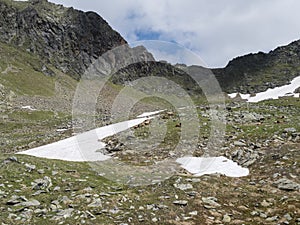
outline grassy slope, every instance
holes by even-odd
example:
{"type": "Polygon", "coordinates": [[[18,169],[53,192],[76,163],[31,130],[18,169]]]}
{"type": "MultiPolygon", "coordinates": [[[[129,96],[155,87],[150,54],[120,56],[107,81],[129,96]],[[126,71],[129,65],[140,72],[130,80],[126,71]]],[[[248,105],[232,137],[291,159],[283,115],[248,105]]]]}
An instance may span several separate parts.
{"type": "Polygon", "coordinates": [[[16,48],[7,45],[0,42],[0,83],[17,94],[22,95],[33,95],[50,96],[54,94],[55,88],[55,78],[46,76],[40,72],[43,65],[38,58],[31,54],[16,48]]]}
{"type": "MultiPolygon", "coordinates": [[[[71,120],[70,112],[63,111],[58,113],[53,112],[50,109],[46,110],[31,111],[19,109],[20,105],[26,104],[31,105],[40,100],[44,104],[51,103],[55,106],[57,100],[65,98],[71,98],[72,94],[76,87],[77,82],[68,76],[47,65],[50,68],[54,71],[55,75],[48,76],[40,72],[43,65],[37,57],[21,49],[17,49],[6,44],[0,43],[0,82],[6,93],[11,96],[10,98],[2,96],[4,102],[9,101],[10,108],[0,111],[0,122],[1,140],[0,150],[3,152],[10,152],[13,150],[21,149],[30,143],[35,142],[36,145],[45,144],[52,140],[56,140],[53,134],[58,126],[65,126],[67,122],[71,120]]],[[[71,101],[67,99],[65,101],[71,101]]]]}

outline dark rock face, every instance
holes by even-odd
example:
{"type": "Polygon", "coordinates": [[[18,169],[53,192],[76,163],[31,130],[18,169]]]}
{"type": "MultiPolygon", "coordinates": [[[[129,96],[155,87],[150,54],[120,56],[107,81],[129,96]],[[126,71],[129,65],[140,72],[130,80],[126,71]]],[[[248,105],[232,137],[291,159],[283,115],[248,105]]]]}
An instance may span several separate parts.
{"type": "MultiPolygon", "coordinates": [[[[132,64],[120,70],[115,74],[113,75],[111,79],[113,83],[121,84],[125,84],[133,81],[139,78],[144,77],[152,76],[159,77],[163,77],[176,83],[182,87],[185,90],[192,94],[203,94],[200,88],[190,75],[184,70],[176,67],[168,63],[163,62],[151,61],[146,61],[148,62],[143,62],[132,64]]],[[[199,73],[199,75],[203,75],[205,73],[199,73]]]]}
{"type": "Polygon", "coordinates": [[[236,58],[229,62],[225,68],[212,70],[219,81],[224,91],[230,92],[253,93],[264,91],[270,88],[283,85],[294,78],[300,75],[300,40],[293,42],[286,46],[279,47],[268,53],[264,53],[260,52],[256,54],[250,54],[236,58]]]}
{"type": "Polygon", "coordinates": [[[109,26],[107,22],[94,12],[84,12],[61,6],[50,3],[45,0],[34,0],[27,2],[19,2],[0,0],[0,41],[14,45],[36,54],[44,61],[53,65],[64,72],[69,74],[78,79],[83,72],[92,61],[107,51],[115,47],[126,43],[126,41],[115,31],[109,26]]]}

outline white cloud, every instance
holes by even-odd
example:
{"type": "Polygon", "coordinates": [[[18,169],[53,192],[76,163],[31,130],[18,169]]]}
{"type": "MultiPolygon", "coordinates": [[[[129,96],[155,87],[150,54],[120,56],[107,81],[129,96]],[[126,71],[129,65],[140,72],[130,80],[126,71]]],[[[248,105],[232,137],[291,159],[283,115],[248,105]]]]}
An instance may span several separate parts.
{"type": "Polygon", "coordinates": [[[136,41],[140,38],[137,34],[151,31],[160,34],[158,39],[166,41],[174,41],[196,52],[209,66],[214,67],[225,66],[231,58],[251,52],[268,51],[280,45],[287,44],[292,41],[300,38],[300,15],[298,11],[300,7],[300,1],[296,0],[254,0],[250,1],[230,0],[157,0],[147,1],[129,0],[125,1],[119,0],[103,0],[99,1],[87,0],[50,0],[50,1],[74,7],[79,9],[96,11],[109,22],[112,27],[121,33],[122,36],[130,42],[136,41]]]}

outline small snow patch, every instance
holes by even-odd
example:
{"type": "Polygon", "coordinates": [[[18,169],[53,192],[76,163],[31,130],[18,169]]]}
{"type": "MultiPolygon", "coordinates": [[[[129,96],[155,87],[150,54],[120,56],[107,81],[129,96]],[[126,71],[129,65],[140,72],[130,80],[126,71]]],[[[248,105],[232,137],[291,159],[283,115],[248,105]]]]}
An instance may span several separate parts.
{"type": "Polygon", "coordinates": [[[300,75],[292,80],[290,84],[279,87],[268,89],[267,91],[259,93],[252,97],[248,98],[248,102],[258,102],[263,100],[272,99],[278,99],[279,97],[290,96],[299,97],[299,93],[298,95],[295,93],[294,92],[299,86],[300,88],[300,75]]]}
{"type": "Polygon", "coordinates": [[[247,100],[250,98],[250,94],[239,94],[242,99],[247,100]]]}
{"type": "Polygon", "coordinates": [[[31,106],[22,106],[21,109],[25,109],[33,111],[37,110],[35,109],[31,106]]]}
{"type": "Polygon", "coordinates": [[[264,100],[273,99],[277,99],[281,97],[286,97],[288,96],[295,97],[299,98],[300,94],[299,93],[295,93],[295,90],[300,87],[300,75],[292,80],[290,84],[279,87],[274,88],[270,88],[263,92],[258,93],[253,96],[249,94],[232,93],[227,95],[231,98],[234,98],[240,95],[240,97],[248,102],[251,102],[256,103],[264,100]]]}
{"type": "Polygon", "coordinates": [[[165,111],[166,110],[157,110],[159,111],[150,112],[146,112],[142,114],[137,116],[137,118],[149,117],[150,116],[158,114],[165,111]]]}
{"type": "Polygon", "coordinates": [[[239,93],[232,93],[227,95],[231,98],[236,98],[238,94],[239,93]]]}
{"type": "Polygon", "coordinates": [[[231,160],[226,158],[227,157],[220,156],[222,157],[206,157],[208,158],[200,157],[186,157],[180,158],[175,161],[182,165],[180,166],[196,176],[200,176],[208,174],[213,174],[217,173],[225,175],[229,177],[239,177],[246,176],[249,174],[249,170],[240,166],[236,163],[231,160]]]}

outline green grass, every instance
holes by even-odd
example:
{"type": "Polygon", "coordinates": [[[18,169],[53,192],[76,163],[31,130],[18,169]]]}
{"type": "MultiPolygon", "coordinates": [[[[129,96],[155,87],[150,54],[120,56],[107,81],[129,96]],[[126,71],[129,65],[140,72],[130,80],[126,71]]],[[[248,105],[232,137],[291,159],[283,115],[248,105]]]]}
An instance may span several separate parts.
{"type": "Polygon", "coordinates": [[[264,106],[272,106],[283,107],[287,107],[297,109],[299,110],[300,108],[300,98],[288,97],[284,97],[274,100],[266,100],[259,103],[257,104],[264,106]]]}
{"type": "Polygon", "coordinates": [[[300,98],[286,97],[275,100],[266,100],[258,103],[252,104],[244,104],[243,108],[232,109],[233,112],[239,114],[239,113],[243,114],[254,113],[262,116],[265,118],[261,121],[253,121],[251,122],[242,120],[242,124],[231,123],[227,124],[227,134],[237,133],[237,139],[245,139],[252,142],[260,141],[265,140],[270,140],[276,135],[280,137],[283,135],[285,128],[289,128],[293,127],[298,131],[300,131],[300,98]],[[232,125],[238,126],[239,130],[234,129],[232,125]]]}
{"type": "Polygon", "coordinates": [[[1,143],[0,148],[0,152],[8,152],[17,151],[19,148],[24,150],[28,148],[27,144],[34,142],[35,144],[31,147],[36,147],[40,145],[47,144],[50,142],[56,141],[60,139],[65,138],[71,134],[72,130],[70,130],[66,133],[61,134],[55,133],[57,128],[68,123],[71,119],[70,115],[63,113],[56,113],[49,111],[32,111],[20,110],[18,111],[14,111],[8,114],[8,118],[4,120],[0,120],[1,143]]]}
{"type": "Polygon", "coordinates": [[[27,52],[15,48],[0,42],[0,83],[17,94],[20,95],[31,95],[52,96],[55,91],[55,81],[54,77],[50,77],[43,74],[44,73],[39,72],[42,68],[42,64],[40,60],[35,56],[27,52]]]}
{"type": "Polygon", "coordinates": [[[51,119],[54,117],[54,112],[46,111],[29,111],[31,112],[25,111],[20,111],[18,112],[13,112],[13,113],[9,115],[10,119],[17,120],[23,120],[27,121],[36,122],[41,121],[41,122],[46,120],[51,119]]]}
{"type": "MultiPolygon", "coordinates": [[[[174,188],[173,184],[180,179],[180,183],[188,183],[183,176],[174,176],[158,184],[138,187],[132,187],[108,180],[104,177],[100,176],[86,163],[67,162],[58,160],[50,160],[32,157],[16,155],[20,163],[1,164],[10,154],[0,154],[0,184],[4,183],[6,187],[0,187],[1,191],[5,191],[5,195],[0,197],[0,203],[3,208],[0,215],[0,221],[9,224],[23,224],[7,218],[10,212],[18,214],[19,207],[6,205],[7,200],[14,194],[22,195],[29,199],[33,198],[42,203],[40,207],[49,209],[52,201],[66,196],[73,200],[73,208],[82,212],[88,211],[96,215],[96,220],[86,219],[87,224],[113,224],[117,221],[127,222],[131,218],[134,223],[139,224],[137,216],[142,215],[145,220],[142,224],[152,224],[152,217],[162,218],[161,224],[175,224],[175,218],[184,214],[188,216],[188,212],[198,211],[198,215],[191,220],[205,225],[204,215],[210,215],[201,202],[201,197],[216,196],[225,213],[233,214],[232,218],[244,220],[252,219],[252,224],[257,224],[250,213],[255,210],[265,209],[258,204],[264,199],[272,198],[276,200],[273,207],[279,208],[282,217],[287,211],[285,204],[280,201],[283,195],[288,195],[290,204],[297,204],[296,198],[292,192],[272,192],[274,189],[268,179],[270,174],[274,174],[274,170],[281,172],[282,168],[276,167],[271,152],[261,162],[257,162],[256,167],[250,167],[251,171],[249,176],[244,178],[229,178],[221,176],[203,176],[200,183],[191,183],[196,194],[195,198],[189,195],[190,191],[184,191],[174,188]],[[87,194],[83,189],[87,187],[92,187],[88,194],[95,195],[106,193],[110,196],[101,196],[103,206],[99,208],[89,208],[86,199],[73,199],[74,195],[87,194]],[[31,187],[31,182],[48,175],[52,180],[53,186],[50,191],[36,196],[31,196],[35,192],[31,187]],[[188,205],[183,207],[174,205],[173,201],[177,199],[188,200],[188,205]],[[168,208],[155,211],[147,209],[147,205],[164,205],[168,208]],[[113,215],[100,211],[113,209],[117,207],[122,211],[113,215]],[[26,163],[35,165],[36,169],[30,172],[25,168],[26,163]],[[236,208],[241,205],[248,207],[243,212],[236,208]],[[53,191],[54,186],[60,186],[60,191],[53,191]],[[253,180],[257,181],[255,186],[248,184],[253,180]],[[45,173],[41,174],[36,170],[43,169],[45,173]],[[259,184],[260,179],[266,181],[263,185],[259,184]],[[52,171],[58,171],[57,175],[52,175],[52,171]],[[266,166],[265,170],[259,167],[266,166]],[[139,206],[145,209],[140,211],[139,206]],[[165,200],[162,196],[168,196],[165,200]],[[9,189],[7,185],[12,185],[9,189]],[[124,197],[128,200],[123,201],[124,197]]],[[[294,126],[298,130],[299,116],[297,119],[297,109],[294,103],[295,99],[289,98],[259,103],[259,108],[254,104],[250,104],[248,108],[245,103],[240,109],[231,109],[237,112],[253,112],[264,115],[271,114],[259,126],[254,123],[234,124],[244,130],[237,132],[238,138],[243,138],[247,141],[263,140],[288,127],[294,126]],[[277,118],[283,115],[287,116],[282,123],[276,123],[277,118]],[[279,108],[272,108],[275,104],[279,108]]],[[[65,120],[72,119],[66,114],[60,114],[55,116],[53,112],[45,111],[35,111],[31,112],[17,111],[10,114],[8,118],[10,122],[0,123],[0,131],[18,141],[11,143],[10,147],[26,144],[22,140],[22,135],[31,141],[41,139],[46,127],[54,127],[65,120]]],[[[166,150],[166,152],[159,152],[161,157],[167,152],[178,139],[181,129],[175,125],[179,122],[177,114],[164,121],[167,128],[167,133],[159,148],[166,150]]],[[[48,211],[47,216],[34,214],[29,224],[40,224],[59,223],[50,220],[57,212],[48,211]]],[[[200,122],[208,124],[200,127],[200,136],[209,135],[210,119],[199,114],[200,122]]],[[[145,126],[135,130],[135,134],[142,139],[148,135],[149,127],[145,126]]],[[[70,218],[65,219],[63,224],[80,224],[82,219],[75,214],[70,218]]],[[[290,158],[288,162],[284,160],[286,173],[293,173],[294,158],[290,158]]],[[[277,155],[279,151],[270,146],[267,150],[274,151],[277,155]]],[[[227,132],[235,131],[229,123],[227,132]]],[[[61,203],[62,209],[70,208],[65,204],[61,203]]],[[[153,99],[145,99],[149,105],[153,99]]],[[[135,159],[141,157],[140,153],[135,159]]],[[[264,217],[258,219],[264,221],[264,217]]]]}

